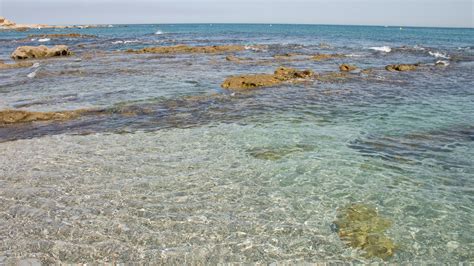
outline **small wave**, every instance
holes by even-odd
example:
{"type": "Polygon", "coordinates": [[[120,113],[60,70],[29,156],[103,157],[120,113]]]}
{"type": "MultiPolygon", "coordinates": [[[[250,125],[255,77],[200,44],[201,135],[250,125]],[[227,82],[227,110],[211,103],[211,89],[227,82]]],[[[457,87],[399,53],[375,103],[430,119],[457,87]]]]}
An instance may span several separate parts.
{"type": "Polygon", "coordinates": [[[164,32],[160,30],[159,30],[155,32],[155,35],[160,35],[164,34],[164,32]]]}
{"type": "Polygon", "coordinates": [[[450,59],[450,57],[445,54],[444,54],[440,52],[435,52],[429,51],[429,53],[430,55],[435,57],[436,58],[450,59]]]}
{"type": "Polygon", "coordinates": [[[443,66],[449,66],[449,62],[444,60],[439,60],[434,64],[438,65],[443,66]]]}
{"type": "Polygon", "coordinates": [[[422,51],[427,50],[425,48],[417,45],[416,45],[412,48],[414,48],[414,50],[422,51]]]}
{"type": "Polygon", "coordinates": [[[364,55],[360,54],[347,54],[344,56],[349,57],[364,57],[364,55]]]}
{"type": "Polygon", "coordinates": [[[36,68],[40,67],[40,64],[37,62],[35,62],[32,66],[31,68],[36,68]]]}
{"type": "Polygon", "coordinates": [[[392,51],[391,47],[387,46],[383,46],[379,47],[370,47],[369,49],[381,52],[390,53],[392,51]]]}
{"type": "Polygon", "coordinates": [[[264,48],[260,46],[261,47],[257,46],[244,46],[245,51],[246,50],[249,50],[257,52],[265,51],[265,49],[264,48]]]}
{"type": "Polygon", "coordinates": [[[27,75],[28,78],[35,78],[37,73],[37,71],[36,70],[32,72],[27,75]]]}
{"type": "Polygon", "coordinates": [[[112,44],[121,44],[136,43],[141,41],[138,40],[128,40],[122,41],[124,40],[121,40],[117,41],[113,41],[112,44]]]}
{"type": "Polygon", "coordinates": [[[47,42],[51,40],[50,38],[42,38],[37,40],[39,41],[37,42],[47,42]]]}

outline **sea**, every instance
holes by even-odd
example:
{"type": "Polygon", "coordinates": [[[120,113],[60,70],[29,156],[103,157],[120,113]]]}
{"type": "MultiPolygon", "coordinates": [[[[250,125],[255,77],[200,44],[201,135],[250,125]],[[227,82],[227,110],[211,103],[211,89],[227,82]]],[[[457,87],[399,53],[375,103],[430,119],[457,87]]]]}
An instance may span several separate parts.
{"type": "Polygon", "coordinates": [[[102,112],[65,121],[41,121],[0,126],[0,264],[31,263],[145,263],[149,264],[294,263],[394,263],[454,264],[474,262],[474,30],[470,28],[438,28],[361,26],[254,24],[155,24],[151,25],[111,25],[99,28],[37,29],[22,32],[0,31],[0,61],[11,62],[10,55],[18,46],[67,45],[75,55],[34,61],[33,67],[0,70],[0,110],[21,110],[43,112],[96,109],[102,112]],[[341,239],[335,222],[340,212],[353,204],[369,205],[392,224],[383,234],[396,245],[393,255],[387,258],[367,255],[363,247],[352,246],[341,239]],[[348,79],[311,80],[243,91],[221,89],[221,83],[229,76],[272,72],[280,66],[312,70],[319,75],[336,72],[343,63],[359,67],[348,79]],[[145,54],[125,53],[131,48],[182,45],[192,46],[243,45],[245,50],[232,53],[200,54],[145,54]],[[401,72],[384,70],[388,64],[421,64],[416,71],[401,72]],[[30,34],[78,33],[92,36],[80,38],[34,37],[30,34]],[[316,54],[338,54],[344,56],[322,61],[310,60],[307,56],[316,54]],[[229,54],[245,59],[241,63],[225,60],[229,54]]]}

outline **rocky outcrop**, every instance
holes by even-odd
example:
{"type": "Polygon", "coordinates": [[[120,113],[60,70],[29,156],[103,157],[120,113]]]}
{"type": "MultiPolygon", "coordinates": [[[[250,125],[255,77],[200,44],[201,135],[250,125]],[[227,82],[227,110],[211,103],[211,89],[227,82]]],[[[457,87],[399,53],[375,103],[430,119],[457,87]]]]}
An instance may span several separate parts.
{"type": "Polygon", "coordinates": [[[417,69],[419,65],[420,64],[397,64],[395,65],[389,65],[384,68],[388,71],[413,71],[417,69]]]}
{"type": "Polygon", "coordinates": [[[5,69],[22,68],[30,67],[33,66],[33,62],[21,62],[9,64],[5,64],[4,62],[0,61],[0,70],[5,69]]]}
{"type": "Polygon", "coordinates": [[[281,67],[279,67],[274,73],[275,76],[279,79],[284,81],[296,79],[306,79],[311,78],[314,74],[315,73],[311,70],[302,70],[302,71],[291,68],[281,67]]]}
{"type": "Polygon", "coordinates": [[[75,33],[69,33],[67,34],[31,34],[27,36],[30,38],[97,38],[97,36],[96,35],[92,35],[75,33]]]}
{"type": "Polygon", "coordinates": [[[64,45],[57,45],[51,48],[47,48],[49,47],[43,45],[39,46],[22,46],[17,48],[10,56],[15,60],[32,59],[47,58],[52,57],[67,56],[71,55],[68,46],[64,45]]]}
{"type": "Polygon", "coordinates": [[[3,17],[0,17],[0,29],[15,30],[21,31],[29,29],[46,28],[54,28],[54,26],[52,26],[41,24],[18,24],[3,17]]]}
{"type": "Polygon", "coordinates": [[[236,90],[247,90],[262,87],[270,87],[275,86],[281,84],[285,82],[292,82],[311,78],[314,74],[314,72],[310,70],[304,70],[302,71],[290,68],[280,67],[272,74],[257,74],[234,76],[230,77],[225,80],[220,86],[225,89],[236,90]]]}
{"type": "Polygon", "coordinates": [[[33,112],[21,110],[8,110],[0,111],[0,125],[10,124],[31,122],[38,121],[46,121],[53,120],[57,121],[74,119],[85,113],[90,112],[89,110],[80,109],[82,110],[69,111],[51,112],[33,112]]]}
{"type": "Polygon", "coordinates": [[[246,48],[245,46],[235,45],[211,46],[195,46],[179,45],[174,46],[170,46],[148,47],[137,50],[127,50],[128,53],[132,53],[141,54],[145,53],[162,54],[176,54],[197,53],[217,53],[236,52],[245,50],[246,48]]]}
{"type": "Polygon", "coordinates": [[[339,66],[340,71],[343,72],[348,72],[356,70],[357,68],[356,66],[347,64],[343,64],[339,66]]]}
{"type": "Polygon", "coordinates": [[[339,58],[343,58],[346,56],[342,54],[316,54],[311,57],[312,60],[317,61],[323,61],[333,59],[339,58]]]}
{"type": "Polygon", "coordinates": [[[107,27],[111,27],[111,25],[84,25],[64,26],[40,24],[18,24],[3,17],[0,17],[0,30],[6,30],[25,31],[31,29],[57,29],[78,28],[80,29],[85,28],[92,28],[107,27]]]}
{"type": "Polygon", "coordinates": [[[17,24],[3,17],[0,17],[0,26],[3,27],[11,27],[16,25],[17,24]]]}

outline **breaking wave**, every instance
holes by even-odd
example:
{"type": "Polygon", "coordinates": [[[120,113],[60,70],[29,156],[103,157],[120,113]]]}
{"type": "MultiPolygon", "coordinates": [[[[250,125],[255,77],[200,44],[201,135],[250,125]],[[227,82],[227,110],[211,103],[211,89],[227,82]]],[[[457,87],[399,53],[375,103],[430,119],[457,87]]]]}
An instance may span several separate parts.
{"type": "Polygon", "coordinates": [[[379,47],[370,47],[369,49],[381,52],[390,53],[392,50],[392,48],[388,46],[383,46],[379,47]]]}

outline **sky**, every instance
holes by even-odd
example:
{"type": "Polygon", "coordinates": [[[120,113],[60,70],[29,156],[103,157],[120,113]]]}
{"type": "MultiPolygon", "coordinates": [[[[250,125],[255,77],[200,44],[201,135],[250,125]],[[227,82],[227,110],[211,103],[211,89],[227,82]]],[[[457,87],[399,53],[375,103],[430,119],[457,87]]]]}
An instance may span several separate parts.
{"type": "Polygon", "coordinates": [[[122,24],[145,23],[265,23],[324,24],[349,25],[425,26],[438,27],[468,27],[473,28],[474,0],[0,0],[0,15],[19,23],[62,24],[122,24]]]}

